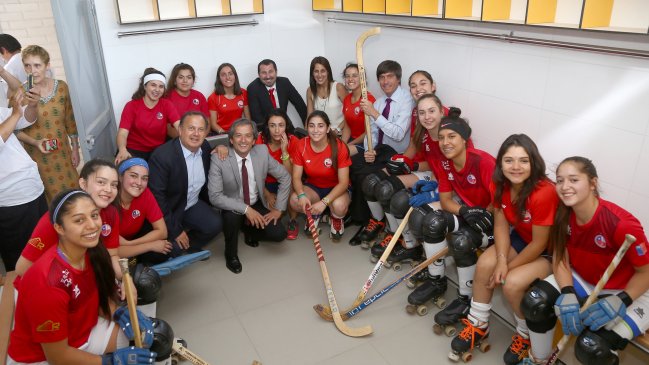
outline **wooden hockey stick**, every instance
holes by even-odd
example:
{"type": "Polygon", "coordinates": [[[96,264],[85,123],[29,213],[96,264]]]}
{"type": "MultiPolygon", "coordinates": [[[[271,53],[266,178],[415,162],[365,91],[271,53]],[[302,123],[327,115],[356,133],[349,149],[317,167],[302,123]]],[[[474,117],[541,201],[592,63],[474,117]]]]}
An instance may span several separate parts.
{"type": "Polygon", "coordinates": [[[127,258],[120,258],[119,262],[122,273],[122,280],[126,294],[126,298],[128,310],[134,335],[134,339],[136,347],[143,348],[142,339],[137,313],[137,298],[134,298],[134,285],[129,271],[127,258]]]}
{"type": "Polygon", "coordinates": [[[373,331],[371,326],[367,326],[358,328],[352,328],[346,325],[342,319],[338,308],[328,273],[322,249],[320,245],[318,233],[317,233],[313,218],[309,210],[305,210],[306,217],[313,240],[317,256],[320,266],[332,314],[333,320],[339,331],[348,336],[353,337],[361,337],[371,334],[373,331]]]}
{"type": "Polygon", "coordinates": [[[209,363],[204,360],[194,353],[188,349],[179,342],[174,340],[172,346],[172,350],[182,358],[186,360],[195,365],[209,365],[209,363]]]}
{"type": "MultiPolygon", "coordinates": [[[[368,30],[361,34],[357,40],[356,45],[357,62],[359,70],[360,83],[361,89],[361,98],[364,102],[368,100],[367,93],[367,84],[366,75],[362,51],[363,45],[367,38],[380,33],[380,27],[375,27],[368,30]]],[[[371,131],[370,119],[368,115],[365,115],[365,129],[367,141],[368,149],[369,152],[373,152],[373,147],[371,131]]]]}
{"type": "MultiPolygon", "coordinates": [[[[427,267],[435,261],[442,258],[448,254],[448,247],[446,247],[436,254],[421,263],[406,274],[393,282],[368,299],[364,301],[354,308],[353,308],[342,314],[343,320],[346,320],[354,316],[380,298],[402,282],[409,279],[416,274],[427,267]]],[[[332,319],[330,314],[325,313],[324,309],[325,308],[318,304],[313,307],[320,317],[331,322],[332,319]]]]}
{"type": "MultiPolygon", "coordinates": [[[[580,313],[586,309],[597,300],[600,292],[606,284],[624,256],[631,244],[635,243],[636,238],[629,234],[625,234],[625,240],[619,249],[612,261],[609,265],[601,278],[585,302],[580,309],[580,313]]],[[[555,363],[559,355],[566,346],[571,337],[571,334],[564,334],[557,344],[553,352],[546,362],[546,365],[551,365],[555,363]]]]}
{"type": "MultiPolygon", "coordinates": [[[[372,270],[368,278],[362,287],[357,297],[352,305],[347,310],[341,311],[345,313],[353,309],[362,303],[385,263],[388,257],[393,249],[406,226],[410,215],[414,208],[410,207],[403,219],[403,220],[395,232],[392,238],[381,257],[372,270]]],[[[323,313],[327,316],[331,317],[331,308],[326,306],[317,305],[313,308],[322,308],[323,313]]]]}

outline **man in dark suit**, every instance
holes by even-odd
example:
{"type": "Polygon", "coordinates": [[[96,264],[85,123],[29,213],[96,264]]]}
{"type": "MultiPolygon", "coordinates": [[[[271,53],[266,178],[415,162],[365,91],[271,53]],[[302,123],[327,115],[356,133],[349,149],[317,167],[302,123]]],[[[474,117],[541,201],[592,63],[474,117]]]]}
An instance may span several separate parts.
{"type": "Polygon", "coordinates": [[[275,62],[269,59],[264,59],[258,65],[258,73],[259,77],[250,83],[247,88],[249,107],[252,119],[257,125],[258,129],[264,124],[271,110],[278,108],[286,113],[289,101],[293,104],[304,124],[307,116],[307,108],[305,103],[301,96],[292,84],[288,78],[277,76],[277,68],[275,62]]]}
{"type": "Polygon", "coordinates": [[[233,123],[228,133],[230,142],[229,153],[225,160],[221,160],[217,154],[212,155],[208,187],[210,200],[213,205],[221,209],[224,225],[226,266],[234,273],[242,272],[242,266],[238,257],[238,241],[239,231],[243,228],[246,244],[257,248],[259,240],[281,242],[287,237],[287,231],[280,221],[282,213],[286,208],[291,187],[291,178],[286,169],[273,158],[264,144],[254,144],[258,137],[255,123],[246,119],[239,119],[233,123]],[[269,206],[263,194],[264,185],[268,174],[276,178],[280,182],[274,206],[269,206]]]}
{"type": "Polygon", "coordinates": [[[177,256],[185,252],[197,252],[222,230],[221,216],[207,203],[207,179],[210,163],[210,145],[205,139],[209,127],[206,119],[202,113],[196,112],[187,112],[181,119],[179,126],[179,137],[169,141],[155,150],[149,160],[150,170],[148,186],[155,197],[163,213],[168,232],[169,240],[175,245],[170,255],[177,256]]]}

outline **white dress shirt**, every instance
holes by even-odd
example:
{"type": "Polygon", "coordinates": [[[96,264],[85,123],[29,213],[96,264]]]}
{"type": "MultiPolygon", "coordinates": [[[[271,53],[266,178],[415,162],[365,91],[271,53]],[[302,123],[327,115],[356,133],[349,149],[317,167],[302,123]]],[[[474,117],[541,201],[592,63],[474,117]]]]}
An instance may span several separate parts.
{"type": "MultiPolygon", "coordinates": [[[[381,115],[386,105],[387,95],[375,100],[374,107],[379,113],[379,117],[375,120],[372,118],[371,128],[372,140],[375,147],[378,142],[378,127],[384,132],[383,143],[392,146],[398,153],[402,153],[407,149],[410,139],[411,119],[414,102],[409,92],[405,91],[400,85],[390,97],[392,100],[390,104],[390,112],[387,119],[381,115]]],[[[367,140],[366,138],[364,144],[367,150],[367,140]]]]}
{"type": "MultiPolygon", "coordinates": [[[[250,206],[254,205],[258,199],[258,193],[256,183],[254,177],[254,171],[252,162],[250,158],[250,153],[245,156],[246,160],[246,167],[248,175],[248,181],[250,200],[250,206]]],[[[244,157],[240,157],[235,151],[234,155],[235,155],[240,176],[241,176],[242,161],[244,157]]],[[[243,202],[243,184],[239,190],[241,199],[243,202]]],[[[242,184],[247,183],[243,181],[241,177],[242,184]]]]}
{"type": "Polygon", "coordinates": [[[185,210],[189,209],[198,202],[200,192],[206,181],[206,180],[202,156],[203,151],[199,148],[197,152],[192,152],[184,146],[181,141],[180,145],[182,149],[186,164],[187,170],[188,181],[187,204],[185,210]]]}

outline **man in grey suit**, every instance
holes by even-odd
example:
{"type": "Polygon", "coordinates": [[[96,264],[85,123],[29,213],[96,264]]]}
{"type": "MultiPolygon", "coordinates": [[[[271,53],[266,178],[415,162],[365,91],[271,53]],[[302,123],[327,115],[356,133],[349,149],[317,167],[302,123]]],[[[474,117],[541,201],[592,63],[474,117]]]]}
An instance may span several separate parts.
{"type": "Polygon", "coordinates": [[[281,242],[287,237],[287,231],[280,221],[282,213],[286,208],[291,187],[291,178],[286,169],[271,157],[265,145],[254,145],[258,135],[256,124],[246,119],[239,119],[233,123],[228,132],[230,145],[228,157],[222,161],[217,154],[212,154],[208,186],[210,203],[221,209],[224,228],[226,266],[234,273],[239,273],[243,270],[238,255],[238,232],[243,228],[246,244],[257,248],[259,240],[281,242]],[[264,183],[268,173],[280,182],[275,207],[268,206],[263,193],[264,183]]]}

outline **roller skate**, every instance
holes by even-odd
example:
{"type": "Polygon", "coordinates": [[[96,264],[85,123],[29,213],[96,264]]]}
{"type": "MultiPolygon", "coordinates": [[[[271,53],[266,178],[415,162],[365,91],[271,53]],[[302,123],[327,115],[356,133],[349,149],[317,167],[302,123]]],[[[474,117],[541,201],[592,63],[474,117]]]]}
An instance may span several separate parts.
{"type": "Polygon", "coordinates": [[[344,222],[342,218],[337,218],[332,215],[330,218],[330,236],[331,240],[335,243],[338,243],[342,237],[344,233],[344,222]]]}
{"type": "Polygon", "coordinates": [[[351,239],[350,238],[349,245],[352,246],[357,246],[361,244],[361,237],[360,239],[361,234],[364,230],[365,227],[361,226],[351,239]]]}
{"type": "Polygon", "coordinates": [[[406,311],[410,314],[414,314],[415,312],[421,316],[426,315],[428,311],[426,303],[430,300],[440,309],[444,308],[446,304],[444,297],[444,295],[447,289],[447,277],[431,276],[426,269],[425,271],[427,278],[423,283],[408,296],[408,304],[406,307],[406,311]]]}
{"type": "MultiPolygon", "coordinates": [[[[404,263],[409,263],[413,267],[417,266],[421,261],[423,253],[423,248],[421,245],[413,247],[408,249],[401,245],[397,245],[390,254],[386,262],[389,266],[385,265],[388,267],[392,266],[395,271],[400,271],[404,263]]],[[[404,241],[400,238],[400,243],[404,241]]]]}
{"type": "MultiPolygon", "coordinates": [[[[393,239],[393,233],[386,230],[385,235],[383,239],[380,243],[373,245],[370,250],[371,255],[369,260],[375,264],[384,253],[391,240],[393,239]]],[[[400,238],[395,245],[394,249],[404,241],[400,238]]],[[[387,263],[387,259],[383,266],[389,268],[391,265],[387,263]]]]}
{"type": "Polygon", "coordinates": [[[525,338],[517,333],[512,338],[512,342],[510,346],[506,351],[503,356],[503,360],[506,365],[515,365],[519,363],[528,357],[529,353],[530,345],[531,347],[529,338],[525,338]]]}
{"type": "Polygon", "coordinates": [[[360,236],[361,244],[361,248],[365,249],[369,249],[375,242],[378,238],[380,234],[385,228],[385,222],[377,220],[370,218],[369,222],[363,231],[360,236]]]}
{"type": "Polygon", "coordinates": [[[468,319],[464,318],[462,321],[465,327],[451,342],[451,351],[448,356],[451,361],[458,362],[461,358],[463,362],[470,362],[473,356],[473,349],[477,347],[482,352],[489,352],[490,346],[486,340],[488,339],[489,333],[488,325],[483,328],[480,328],[475,325],[468,319]]]}
{"type": "Polygon", "coordinates": [[[412,276],[407,280],[406,285],[408,288],[413,289],[428,281],[429,277],[429,273],[428,270],[421,270],[412,276]]]}
{"type": "Polygon", "coordinates": [[[441,311],[435,314],[433,329],[434,332],[439,335],[443,333],[450,337],[455,336],[457,332],[455,325],[457,323],[462,319],[467,317],[470,309],[470,297],[458,293],[458,297],[449,305],[441,311]]]}

